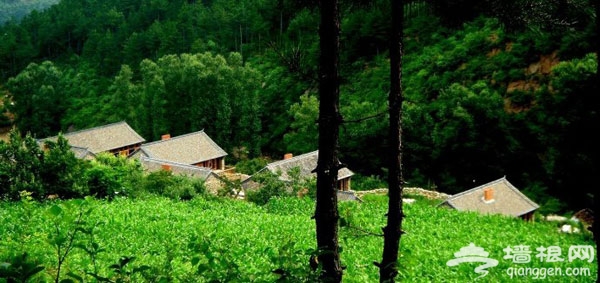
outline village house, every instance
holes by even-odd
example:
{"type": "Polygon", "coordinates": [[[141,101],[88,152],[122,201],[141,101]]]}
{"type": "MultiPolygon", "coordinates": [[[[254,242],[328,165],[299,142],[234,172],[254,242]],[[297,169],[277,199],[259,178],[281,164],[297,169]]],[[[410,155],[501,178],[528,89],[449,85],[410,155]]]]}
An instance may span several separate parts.
{"type": "MultiPolygon", "coordinates": [[[[83,159],[92,159],[97,155],[101,153],[107,152],[118,155],[128,156],[140,148],[145,139],[132,129],[125,121],[115,123],[106,125],[63,134],[64,138],[67,139],[70,146],[76,157],[83,159]]],[[[38,142],[43,146],[47,140],[56,141],[58,137],[56,136],[38,140],[38,142]]]]}
{"type": "MultiPolygon", "coordinates": [[[[279,179],[287,182],[292,181],[288,173],[294,168],[299,168],[300,172],[300,177],[316,177],[316,173],[312,172],[316,167],[318,159],[318,151],[319,150],[295,156],[289,153],[284,155],[284,159],[267,164],[263,170],[267,170],[275,174],[280,173],[279,179]]],[[[337,189],[340,191],[349,191],[351,188],[351,177],[355,174],[347,168],[342,168],[338,170],[338,185],[337,189]]]]}
{"type": "Polygon", "coordinates": [[[540,207],[534,202],[522,193],[506,179],[506,176],[499,179],[476,187],[471,189],[451,196],[440,205],[463,211],[474,211],[486,214],[499,214],[521,218],[525,220],[532,220],[534,212],[540,207]]]}
{"type": "Polygon", "coordinates": [[[209,191],[215,192],[224,185],[218,175],[209,168],[190,165],[164,160],[156,159],[143,156],[140,156],[140,162],[145,170],[148,172],[152,172],[165,171],[170,172],[174,175],[185,176],[202,180],[209,191]]]}
{"type": "Polygon", "coordinates": [[[172,137],[168,134],[163,135],[159,141],[143,144],[137,152],[132,155],[132,158],[139,158],[142,162],[142,158],[163,162],[169,162],[177,164],[188,165],[207,168],[214,171],[219,172],[225,169],[225,156],[228,154],[220,147],[203,131],[200,131],[178,136],[172,137]]]}
{"type": "MultiPolygon", "coordinates": [[[[291,182],[292,178],[289,174],[293,169],[297,168],[299,171],[299,177],[304,178],[316,178],[316,173],[313,172],[317,165],[318,157],[318,151],[319,150],[295,156],[291,153],[285,154],[283,159],[268,164],[262,169],[255,174],[266,171],[279,175],[279,180],[286,182],[291,182]]],[[[353,192],[351,190],[351,177],[355,174],[347,168],[342,168],[338,170],[337,186],[338,192],[338,199],[342,200],[349,199],[357,199],[353,192]]],[[[250,177],[242,182],[242,186],[246,189],[255,189],[258,185],[250,177]]]]}

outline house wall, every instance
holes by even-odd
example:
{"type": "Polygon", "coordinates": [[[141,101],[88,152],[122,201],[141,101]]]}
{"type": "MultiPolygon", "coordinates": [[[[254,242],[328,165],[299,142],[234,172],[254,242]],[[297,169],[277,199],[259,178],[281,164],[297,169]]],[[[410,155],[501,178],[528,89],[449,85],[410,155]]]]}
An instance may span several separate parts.
{"type": "Polygon", "coordinates": [[[173,164],[165,164],[158,162],[151,162],[146,160],[142,160],[141,162],[145,169],[149,172],[155,172],[163,170],[170,171],[175,175],[181,175],[195,178],[199,178],[203,179],[206,175],[206,169],[198,168],[190,166],[180,166],[173,164]]]}
{"type": "Polygon", "coordinates": [[[127,157],[135,151],[141,147],[141,143],[137,143],[139,144],[134,144],[123,147],[113,149],[109,150],[109,152],[115,155],[121,155],[127,157]]]}
{"type": "Polygon", "coordinates": [[[526,221],[533,221],[534,212],[536,211],[531,211],[531,212],[521,215],[520,218],[526,221]]]}
{"type": "Polygon", "coordinates": [[[209,168],[213,170],[224,170],[225,168],[224,158],[222,156],[221,158],[213,159],[201,162],[192,165],[196,166],[209,168]]]}
{"type": "Polygon", "coordinates": [[[338,180],[337,187],[338,190],[341,191],[347,191],[351,189],[351,178],[344,178],[346,179],[342,179],[338,180]]]}

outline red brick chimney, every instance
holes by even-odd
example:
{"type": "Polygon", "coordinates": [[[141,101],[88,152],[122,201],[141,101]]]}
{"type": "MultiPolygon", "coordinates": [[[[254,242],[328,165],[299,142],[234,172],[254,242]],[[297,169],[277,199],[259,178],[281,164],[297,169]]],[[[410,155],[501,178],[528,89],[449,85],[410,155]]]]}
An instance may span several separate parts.
{"type": "Polygon", "coordinates": [[[489,202],[494,200],[493,196],[494,192],[492,188],[488,188],[484,189],[484,201],[489,202]]]}
{"type": "Polygon", "coordinates": [[[162,164],[161,166],[162,170],[167,171],[171,171],[171,166],[166,164],[162,164]]]}
{"type": "Polygon", "coordinates": [[[171,138],[170,134],[164,134],[161,136],[161,140],[167,140],[171,138]]]}
{"type": "Polygon", "coordinates": [[[293,158],[293,154],[291,153],[287,153],[283,155],[285,156],[284,157],[283,159],[285,160],[293,158]]]}

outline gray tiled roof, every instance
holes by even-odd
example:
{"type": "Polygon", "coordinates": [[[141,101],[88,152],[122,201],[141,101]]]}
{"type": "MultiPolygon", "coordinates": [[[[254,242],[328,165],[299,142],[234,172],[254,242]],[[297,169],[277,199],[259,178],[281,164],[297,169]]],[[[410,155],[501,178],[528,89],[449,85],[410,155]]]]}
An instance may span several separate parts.
{"type": "Polygon", "coordinates": [[[362,199],[358,197],[354,191],[344,191],[336,190],[338,200],[341,201],[357,201],[362,202],[362,199]]]}
{"type": "Polygon", "coordinates": [[[168,165],[172,173],[176,175],[183,175],[191,177],[199,178],[203,180],[206,180],[214,174],[210,168],[201,167],[190,165],[173,162],[165,160],[162,160],[145,157],[141,157],[140,161],[146,170],[150,172],[154,172],[158,171],[163,170],[163,165],[168,165]]]}
{"type": "Polygon", "coordinates": [[[203,131],[199,131],[170,138],[166,140],[162,140],[142,145],[141,149],[144,154],[148,157],[155,159],[165,160],[178,163],[191,165],[201,162],[226,156],[228,154],[220,147],[203,131]]]}
{"type": "MultiPolygon", "coordinates": [[[[312,171],[316,168],[318,159],[318,151],[319,150],[292,157],[293,158],[282,160],[267,164],[266,169],[274,173],[281,173],[280,179],[286,181],[290,181],[290,177],[288,175],[288,171],[296,167],[300,168],[300,176],[306,177],[307,176],[317,176],[312,171]]],[[[338,180],[344,179],[350,177],[355,174],[347,168],[343,168],[338,170],[338,180]]]]}
{"type": "Polygon", "coordinates": [[[95,154],[93,153],[87,148],[75,146],[71,146],[71,150],[77,158],[81,159],[94,158],[95,156],[95,154]]]}
{"type": "MultiPolygon", "coordinates": [[[[142,137],[129,126],[125,121],[115,123],[83,130],[67,133],[63,135],[69,142],[69,144],[73,147],[83,148],[94,154],[108,151],[119,148],[141,143],[146,140],[142,137]]],[[[42,143],[46,140],[56,141],[58,137],[54,136],[38,141],[42,143]]]]}
{"type": "Polygon", "coordinates": [[[501,214],[515,216],[520,216],[536,210],[540,206],[523,194],[504,177],[499,179],[449,197],[443,204],[447,205],[458,210],[476,211],[481,213],[494,214],[501,214]],[[484,190],[490,187],[493,191],[493,201],[487,202],[483,201],[484,190]]]}

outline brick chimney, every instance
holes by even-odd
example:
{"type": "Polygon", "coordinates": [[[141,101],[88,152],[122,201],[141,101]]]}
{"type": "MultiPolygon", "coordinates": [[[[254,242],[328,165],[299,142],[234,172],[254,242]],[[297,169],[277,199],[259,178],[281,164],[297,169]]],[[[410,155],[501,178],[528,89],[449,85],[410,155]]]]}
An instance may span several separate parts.
{"type": "Polygon", "coordinates": [[[493,197],[494,192],[492,188],[487,188],[485,189],[484,190],[484,195],[483,199],[485,202],[489,202],[494,201],[494,195],[493,197]]]}
{"type": "Polygon", "coordinates": [[[171,138],[170,134],[164,134],[161,136],[161,140],[169,140],[171,138]]]}
{"type": "Polygon", "coordinates": [[[162,164],[161,167],[162,170],[167,171],[171,171],[171,166],[166,164],[162,164]]]}
{"type": "Polygon", "coordinates": [[[284,157],[283,159],[285,160],[293,158],[293,154],[291,153],[287,153],[283,155],[285,156],[284,157]]]}

